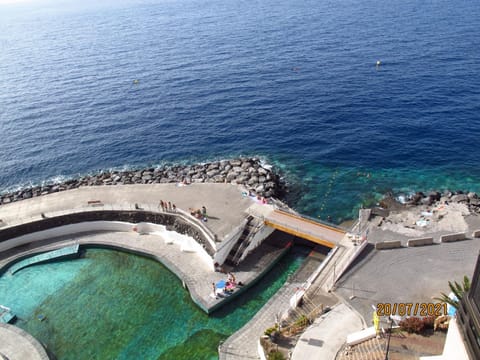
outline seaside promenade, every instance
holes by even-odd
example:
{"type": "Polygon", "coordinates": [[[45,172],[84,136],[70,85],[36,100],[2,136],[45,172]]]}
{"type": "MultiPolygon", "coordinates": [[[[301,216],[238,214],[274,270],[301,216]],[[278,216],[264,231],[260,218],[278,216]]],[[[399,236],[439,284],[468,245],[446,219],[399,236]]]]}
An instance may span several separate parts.
{"type": "Polygon", "coordinates": [[[78,212],[100,210],[140,210],[156,212],[161,211],[160,200],[174,204],[177,208],[188,212],[191,209],[197,210],[205,206],[209,217],[205,225],[221,240],[247,217],[245,212],[254,202],[248,197],[242,196],[241,187],[229,184],[196,183],[186,186],[178,186],[172,182],[168,184],[145,184],[102,186],[88,186],[32,198],[0,206],[0,228],[17,225],[42,219],[42,213],[45,218],[78,212]]]}

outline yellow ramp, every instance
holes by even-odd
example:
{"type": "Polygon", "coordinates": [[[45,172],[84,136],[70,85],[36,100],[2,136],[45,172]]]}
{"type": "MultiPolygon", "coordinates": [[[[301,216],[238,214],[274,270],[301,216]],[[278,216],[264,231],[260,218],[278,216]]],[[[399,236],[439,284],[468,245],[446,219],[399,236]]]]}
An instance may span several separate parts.
{"type": "Polygon", "coordinates": [[[346,231],[318,222],[279,210],[275,210],[265,218],[265,224],[281,231],[291,234],[300,238],[305,239],[330,248],[334,248],[341,240],[345,236],[346,231]]]}

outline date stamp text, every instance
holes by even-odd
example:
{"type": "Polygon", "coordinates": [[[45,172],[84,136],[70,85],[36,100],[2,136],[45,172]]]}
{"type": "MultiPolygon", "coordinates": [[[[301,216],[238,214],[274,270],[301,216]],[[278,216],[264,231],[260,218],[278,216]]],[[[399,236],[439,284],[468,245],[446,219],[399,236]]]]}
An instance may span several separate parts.
{"type": "Polygon", "coordinates": [[[389,316],[393,315],[406,316],[419,316],[423,317],[430,316],[438,316],[447,315],[447,303],[378,303],[376,307],[376,312],[378,316],[389,316]]]}

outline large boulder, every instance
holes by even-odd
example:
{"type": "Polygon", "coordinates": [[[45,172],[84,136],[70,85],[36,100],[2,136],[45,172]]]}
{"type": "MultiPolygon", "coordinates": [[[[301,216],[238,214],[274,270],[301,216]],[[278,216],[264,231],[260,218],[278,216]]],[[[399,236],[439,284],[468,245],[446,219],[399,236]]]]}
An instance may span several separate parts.
{"type": "Polygon", "coordinates": [[[265,192],[265,187],[262,183],[261,185],[259,185],[255,188],[255,192],[259,194],[263,194],[264,190],[265,192]]]}
{"type": "Polygon", "coordinates": [[[477,199],[478,197],[476,193],[474,192],[469,192],[467,195],[467,196],[470,200],[473,199],[477,199]]]}
{"type": "Polygon", "coordinates": [[[249,179],[248,176],[241,175],[236,179],[236,183],[239,184],[245,184],[248,180],[249,179]]]}
{"type": "Polygon", "coordinates": [[[230,171],[226,176],[226,178],[227,182],[231,182],[231,181],[236,179],[238,175],[239,174],[233,171],[230,171]]]}
{"type": "Polygon", "coordinates": [[[439,201],[441,198],[441,193],[437,191],[431,191],[430,193],[429,191],[428,197],[430,197],[432,201],[439,201]]]}
{"type": "Polygon", "coordinates": [[[261,175],[266,175],[270,172],[269,171],[262,167],[259,167],[258,169],[258,173],[261,175]]]}
{"type": "Polygon", "coordinates": [[[424,195],[422,192],[418,192],[414,194],[408,202],[408,204],[413,205],[418,205],[425,196],[424,195]]]}
{"type": "Polygon", "coordinates": [[[241,165],[242,169],[246,169],[245,170],[250,168],[251,166],[252,168],[252,163],[248,161],[243,161],[241,165]]]}
{"type": "Polygon", "coordinates": [[[249,185],[253,185],[258,183],[258,178],[255,176],[253,176],[249,179],[247,184],[249,185]]]}
{"type": "Polygon", "coordinates": [[[207,171],[215,170],[219,169],[220,166],[218,162],[213,162],[215,163],[210,163],[207,168],[207,171]]]}
{"type": "Polygon", "coordinates": [[[467,195],[465,194],[456,194],[451,197],[451,201],[453,202],[462,203],[468,203],[469,199],[467,195]]]}
{"type": "Polygon", "coordinates": [[[206,174],[208,178],[211,178],[220,173],[219,172],[218,168],[217,167],[216,169],[209,170],[206,174]]]}
{"type": "Polygon", "coordinates": [[[422,205],[431,206],[434,202],[434,200],[429,196],[425,197],[420,200],[420,202],[422,205]]]}

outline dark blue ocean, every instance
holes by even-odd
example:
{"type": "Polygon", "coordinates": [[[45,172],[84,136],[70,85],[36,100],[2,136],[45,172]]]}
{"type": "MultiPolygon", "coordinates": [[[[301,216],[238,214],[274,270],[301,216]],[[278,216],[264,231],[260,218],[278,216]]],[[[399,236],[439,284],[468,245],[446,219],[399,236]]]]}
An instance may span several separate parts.
{"type": "MultiPolygon", "coordinates": [[[[281,0],[0,0],[0,192],[40,183],[56,181],[108,169],[118,169],[177,163],[193,163],[240,156],[258,156],[276,167],[290,184],[289,205],[311,216],[325,218],[330,215],[336,223],[356,216],[358,207],[374,203],[387,191],[398,193],[447,189],[480,191],[480,5],[477,1],[281,0]]],[[[18,324],[39,339],[61,359],[216,359],[217,345],[251,317],[299,265],[293,253],[242,304],[234,303],[222,313],[209,318],[192,304],[187,293],[168,271],[142,258],[109,252],[92,252],[83,260],[28,268],[21,277],[6,279],[0,285],[0,302],[24,317],[18,324]],[[35,321],[38,314],[46,315],[47,321],[35,321]],[[125,323],[124,314],[137,314],[125,323]],[[92,314],[103,320],[92,323],[92,314]],[[105,288],[114,283],[112,292],[105,288]]]]}
{"type": "Polygon", "coordinates": [[[384,193],[439,189],[480,191],[480,38],[479,34],[480,4],[475,1],[453,1],[303,0],[296,1],[274,0],[211,0],[27,1],[0,0],[0,191],[107,169],[205,161],[241,155],[259,156],[280,169],[291,184],[290,205],[312,216],[331,217],[338,222],[353,216],[360,205],[373,203],[384,193]]]}

